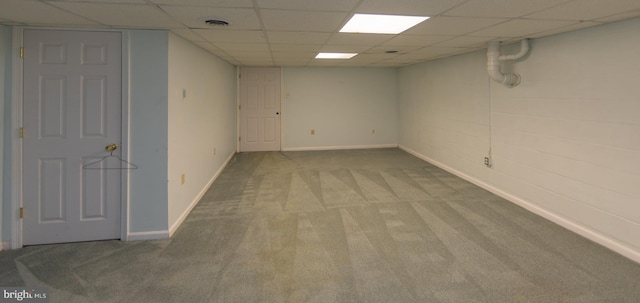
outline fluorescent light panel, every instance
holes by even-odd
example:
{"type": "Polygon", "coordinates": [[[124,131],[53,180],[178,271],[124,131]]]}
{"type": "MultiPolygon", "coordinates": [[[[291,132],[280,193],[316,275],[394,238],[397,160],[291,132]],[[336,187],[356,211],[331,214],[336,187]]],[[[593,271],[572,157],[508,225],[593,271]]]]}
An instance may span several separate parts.
{"type": "Polygon", "coordinates": [[[356,33],[366,33],[389,34],[398,34],[428,19],[430,17],[416,16],[384,15],[369,14],[355,14],[345,25],[339,32],[356,33]]]}
{"type": "Polygon", "coordinates": [[[318,53],[316,57],[314,58],[319,59],[349,59],[357,55],[357,53],[318,53]]]}

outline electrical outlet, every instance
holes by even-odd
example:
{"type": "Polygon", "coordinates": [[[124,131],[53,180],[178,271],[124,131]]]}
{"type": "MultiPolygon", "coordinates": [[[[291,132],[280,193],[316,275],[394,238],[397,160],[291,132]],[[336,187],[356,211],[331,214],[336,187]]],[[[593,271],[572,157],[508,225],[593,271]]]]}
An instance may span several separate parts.
{"type": "Polygon", "coordinates": [[[491,159],[488,157],[484,157],[484,165],[488,167],[491,167],[492,163],[491,165],[491,159]]]}

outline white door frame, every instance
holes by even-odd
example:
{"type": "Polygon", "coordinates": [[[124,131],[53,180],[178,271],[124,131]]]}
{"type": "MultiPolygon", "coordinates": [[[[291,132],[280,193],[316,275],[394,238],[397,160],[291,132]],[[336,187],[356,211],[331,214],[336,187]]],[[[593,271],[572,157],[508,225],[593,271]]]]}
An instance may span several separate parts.
{"type": "MultiPolygon", "coordinates": [[[[240,139],[241,129],[240,106],[241,102],[240,97],[240,72],[241,66],[236,66],[236,113],[237,111],[236,118],[237,122],[236,129],[236,136],[239,140],[236,143],[236,153],[240,153],[240,139]]],[[[284,150],[283,149],[284,143],[284,134],[283,127],[285,123],[285,110],[282,105],[283,104],[282,100],[286,97],[283,97],[284,87],[284,67],[280,67],[280,89],[281,93],[279,103],[280,101],[280,151],[284,150]]],[[[250,65],[245,67],[251,67],[250,65]]]]}
{"type": "MultiPolygon", "coordinates": [[[[54,28],[38,27],[14,27],[12,34],[12,82],[11,101],[12,105],[11,114],[12,118],[11,127],[11,176],[10,185],[6,187],[11,189],[11,248],[15,249],[23,247],[23,220],[19,218],[20,209],[23,205],[22,194],[23,187],[22,180],[22,140],[19,135],[19,130],[23,125],[23,61],[20,57],[20,50],[23,44],[24,29],[43,30],[53,30],[54,28]]],[[[121,70],[122,108],[122,129],[122,157],[128,160],[130,143],[129,130],[130,108],[129,87],[129,40],[128,31],[121,30],[88,29],[66,28],[55,28],[56,30],[79,31],[113,31],[122,33],[122,66],[121,70]]],[[[121,241],[128,241],[129,216],[129,170],[122,170],[121,180],[121,241]]]]}
{"type": "MultiPolygon", "coordinates": [[[[236,147],[236,153],[241,153],[240,147],[241,143],[240,139],[241,133],[241,111],[240,107],[241,103],[240,91],[241,89],[240,85],[241,77],[241,68],[266,68],[270,66],[236,66],[236,107],[237,115],[236,136],[238,139],[236,147]]],[[[285,111],[282,105],[284,97],[284,67],[276,67],[280,69],[280,97],[278,101],[280,109],[280,138],[279,151],[283,151],[284,141],[284,132],[283,130],[285,111]]]]}

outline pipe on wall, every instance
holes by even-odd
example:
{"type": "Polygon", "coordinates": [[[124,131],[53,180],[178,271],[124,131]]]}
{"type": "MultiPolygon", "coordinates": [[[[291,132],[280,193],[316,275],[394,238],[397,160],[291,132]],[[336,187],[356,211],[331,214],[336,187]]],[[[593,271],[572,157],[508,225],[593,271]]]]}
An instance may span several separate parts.
{"type": "Polygon", "coordinates": [[[503,74],[501,71],[501,61],[508,61],[517,60],[525,56],[529,50],[529,46],[528,39],[521,40],[521,45],[519,53],[511,55],[500,55],[500,41],[493,41],[488,44],[487,59],[487,71],[490,77],[495,81],[510,87],[514,87],[520,84],[521,78],[519,74],[511,73],[503,74]]]}

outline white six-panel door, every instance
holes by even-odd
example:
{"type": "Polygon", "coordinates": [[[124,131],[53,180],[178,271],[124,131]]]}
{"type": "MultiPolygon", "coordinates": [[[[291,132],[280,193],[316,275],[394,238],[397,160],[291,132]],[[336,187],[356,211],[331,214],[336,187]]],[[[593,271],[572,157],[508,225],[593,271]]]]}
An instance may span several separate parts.
{"type": "Polygon", "coordinates": [[[106,155],[105,146],[112,144],[121,145],[121,32],[64,31],[44,30],[24,30],[24,63],[23,123],[24,128],[23,147],[23,245],[110,239],[119,239],[121,222],[121,171],[108,166],[116,164],[105,161],[92,165],[90,169],[83,169],[84,165],[100,160],[106,155]]]}
{"type": "Polygon", "coordinates": [[[240,151],[279,151],[281,147],[280,144],[280,90],[281,86],[280,77],[280,68],[242,67],[240,71],[240,151]]]}

